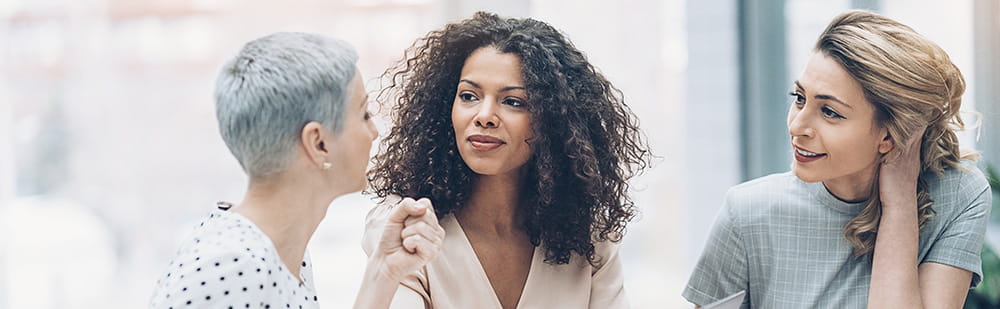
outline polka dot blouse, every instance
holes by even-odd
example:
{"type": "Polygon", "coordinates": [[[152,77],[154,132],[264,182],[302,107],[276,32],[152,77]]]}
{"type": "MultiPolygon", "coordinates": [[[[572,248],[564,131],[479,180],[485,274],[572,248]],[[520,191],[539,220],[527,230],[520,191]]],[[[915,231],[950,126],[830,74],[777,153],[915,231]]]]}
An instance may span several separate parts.
{"type": "Polygon", "coordinates": [[[318,300],[312,284],[312,272],[307,252],[301,264],[300,278],[295,278],[282,263],[272,242],[257,226],[241,215],[227,211],[221,206],[201,222],[189,239],[184,242],[166,271],[157,282],[151,302],[152,308],[318,308],[318,300]]]}

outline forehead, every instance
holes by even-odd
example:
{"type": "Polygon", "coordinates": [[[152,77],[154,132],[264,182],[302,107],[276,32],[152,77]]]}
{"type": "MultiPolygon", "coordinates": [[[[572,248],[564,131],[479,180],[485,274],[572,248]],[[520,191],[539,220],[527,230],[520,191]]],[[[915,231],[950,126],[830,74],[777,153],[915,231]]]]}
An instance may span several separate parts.
{"type": "Polygon", "coordinates": [[[520,58],[516,55],[509,53],[502,53],[494,47],[488,46],[473,51],[465,61],[461,73],[461,79],[471,80],[485,87],[487,84],[501,86],[522,86],[521,62],[520,58]]]}
{"type": "Polygon", "coordinates": [[[358,108],[355,106],[361,106],[363,109],[366,104],[362,104],[366,101],[363,100],[368,96],[360,70],[356,70],[356,72],[352,78],[348,86],[349,90],[350,98],[352,98],[349,102],[349,104],[352,103],[350,108],[358,108]],[[359,104],[358,100],[362,100],[359,104]]]}
{"type": "Polygon", "coordinates": [[[809,96],[816,94],[829,95],[834,96],[843,101],[853,106],[868,105],[861,84],[842,66],[832,58],[820,52],[817,52],[812,54],[806,66],[798,80],[800,84],[804,87],[809,96]]]}

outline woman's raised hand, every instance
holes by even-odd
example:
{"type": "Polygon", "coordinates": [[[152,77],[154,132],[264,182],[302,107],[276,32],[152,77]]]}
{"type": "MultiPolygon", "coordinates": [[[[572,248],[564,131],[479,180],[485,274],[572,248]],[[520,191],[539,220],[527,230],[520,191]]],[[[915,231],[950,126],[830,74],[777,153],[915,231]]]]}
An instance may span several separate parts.
{"type": "Polygon", "coordinates": [[[435,258],[440,250],[445,234],[438,222],[431,200],[424,198],[415,201],[411,198],[404,198],[392,211],[387,220],[377,248],[372,257],[381,260],[382,267],[380,267],[384,275],[396,281],[402,280],[406,275],[416,271],[435,258]]]}
{"type": "Polygon", "coordinates": [[[908,141],[902,147],[895,157],[890,157],[880,166],[879,179],[879,190],[882,207],[897,205],[907,205],[916,207],[917,182],[922,169],[921,160],[921,145],[925,127],[920,127],[912,132],[908,141]]]}

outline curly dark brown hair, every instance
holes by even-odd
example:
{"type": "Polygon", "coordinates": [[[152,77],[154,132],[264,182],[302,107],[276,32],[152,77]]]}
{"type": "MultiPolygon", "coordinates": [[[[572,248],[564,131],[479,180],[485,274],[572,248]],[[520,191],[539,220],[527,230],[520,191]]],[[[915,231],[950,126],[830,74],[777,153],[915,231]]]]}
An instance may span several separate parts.
{"type": "Polygon", "coordinates": [[[528,95],[528,109],[532,116],[532,156],[528,162],[519,212],[525,220],[523,226],[534,246],[545,244],[547,264],[567,264],[574,252],[587,259],[592,265],[602,258],[595,255],[594,243],[600,241],[620,242],[627,224],[638,212],[628,193],[628,180],[648,167],[651,156],[634,114],[623,101],[622,94],[588,62],[585,56],[558,31],[546,23],[532,19],[503,19],[492,13],[478,12],[472,18],[450,24],[419,39],[404,53],[404,59],[381,75],[389,83],[378,95],[379,102],[392,105],[390,116],[394,125],[382,142],[380,152],[374,159],[375,167],[369,171],[370,192],[382,198],[392,195],[431,198],[439,217],[461,209],[469,198],[476,175],[464,162],[458,152],[451,120],[451,112],[464,61],[474,50],[490,46],[520,58],[522,75],[528,95]]]}

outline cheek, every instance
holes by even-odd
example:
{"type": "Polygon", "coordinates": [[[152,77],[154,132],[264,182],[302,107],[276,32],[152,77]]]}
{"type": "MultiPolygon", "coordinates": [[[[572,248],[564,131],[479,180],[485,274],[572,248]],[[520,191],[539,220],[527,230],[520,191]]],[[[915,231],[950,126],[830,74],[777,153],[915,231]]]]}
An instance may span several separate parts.
{"type": "Polygon", "coordinates": [[[512,127],[512,135],[516,135],[516,139],[518,137],[520,144],[529,157],[532,152],[532,148],[529,140],[533,137],[533,133],[532,124],[530,116],[526,116],[522,117],[519,117],[516,121],[508,122],[508,126],[512,127]]]}
{"type": "Polygon", "coordinates": [[[451,114],[451,121],[453,129],[457,134],[463,126],[464,122],[464,116],[462,115],[462,111],[459,107],[457,103],[454,103],[452,107],[451,114]]]}
{"type": "Polygon", "coordinates": [[[790,128],[793,120],[795,116],[797,113],[797,109],[796,109],[794,104],[790,104],[790,105],[786,118],[786,128],[790,128]]]}
{"type": "Polygon", "coordinates": [[[866,130],[851,130],[851,132],[839,132],[843,134],[837,134],[827,135],[823,143],[828,147],[836,150],[840,157],[855,164],[862,164],[866,165],[878,158],[878,140],[866,130]]]}
{"type": "Polygon", "coordinates": [[[517,117],[513,117],[512,121],[508,122],[508,125],[512,127],[514,133],[521,137],[525,140],[529,139],[533,136],[532,127],[532,123],[531,116],[526,113],[522,115],[517,115],[517,117]]]}

